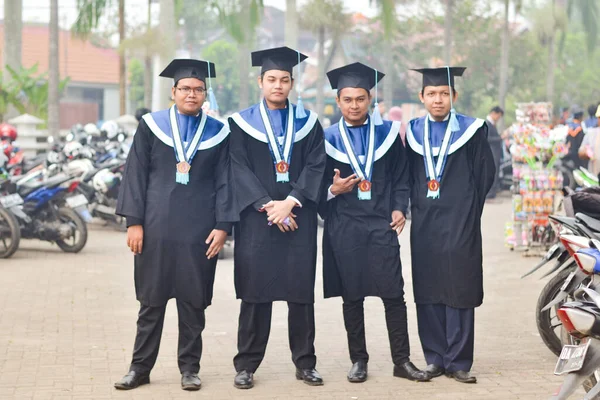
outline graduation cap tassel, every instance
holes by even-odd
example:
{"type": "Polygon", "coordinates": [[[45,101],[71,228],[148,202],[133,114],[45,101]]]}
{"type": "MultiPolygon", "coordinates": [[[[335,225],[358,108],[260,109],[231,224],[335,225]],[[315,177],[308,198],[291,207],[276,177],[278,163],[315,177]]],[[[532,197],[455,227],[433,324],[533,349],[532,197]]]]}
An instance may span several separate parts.
{"type": "MultiPolygon", "coordinates": [[[[298,98],[296,106],[296,112],[295,117],[299,119],[306,118],[307,114],[303,105],[303,103],[302,98],[300,94],[300,90],[298,88],[298,98]]],[[[301,67],[300,64],[301,62],[300,55],[299,51],[297,51],[298,61],[298,81],[301,82],[300,77],[300,71],[301,67]]]]}
{"type": "Polygon", "coordinates": [[[460,130],[460,128],[456,115],[456,111],[453,106],[453,100],[452,100],[454,92],[454,88],[451,85],[450,67],[447,66],[448,80],[448,82],[450,86],[451,91],[450,96],[450,102],[451,106],[449,122],[450,129],[452,132],[456,132],[460,130]]]}
{"type": "Polygon", "coordinates": [[[378,126],[383,125],[383,122],[381,114],[378,105],[378,75],[377,77],[378,72],[379,71],[375,70],[375,97],[374,110],[372,116],[372,121],[374,125],[378,126]]]}
{"type": "Polygon", "coordinates": [[[208,67],[208,75],[209,87],[208,91],[209,109],[214,111],[218,111],[218,104],[216,98],[216,97],[212,88],[211,77],[210,79],[211,74],[210,67],[210,63],[211,62],[207,61],[208,67]]]}

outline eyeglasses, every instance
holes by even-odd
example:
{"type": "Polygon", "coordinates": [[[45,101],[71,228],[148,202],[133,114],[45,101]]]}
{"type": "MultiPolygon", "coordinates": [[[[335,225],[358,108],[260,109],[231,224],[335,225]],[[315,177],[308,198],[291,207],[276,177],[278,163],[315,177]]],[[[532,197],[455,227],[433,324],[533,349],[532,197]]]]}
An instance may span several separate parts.
{"type": "Polygon", "coordinates": [[[193,92],[197,95],[202,95],[206,93],[206,89],[201,87],[192,88],[188,87],[177,87],[176,89],[182,93],[186,95],[189,95],[193,89],[193,92]]]}

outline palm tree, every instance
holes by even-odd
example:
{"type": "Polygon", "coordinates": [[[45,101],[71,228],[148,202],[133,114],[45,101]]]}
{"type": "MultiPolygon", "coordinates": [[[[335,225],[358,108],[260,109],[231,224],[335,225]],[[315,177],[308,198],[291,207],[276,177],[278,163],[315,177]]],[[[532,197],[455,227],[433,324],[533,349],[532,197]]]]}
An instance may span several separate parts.
{"type": "Polygon", "coordinates": [[[452,22],[453,12],[454,0],[445,0],[444,38],[444,58],[446,65],[451,66],[452,44],[452,22]]]}
{"type": "MultiPolygon", "coordinates": [[[[107,9],[113,5],[114,1],[118,1],[119,19],[119,43],[122,43],[125,38],[125,0],[77,0],[78,15],[72,29],[75,35],[86,39],[91,33],[93,29],[97,28],[101,17],[103,16],[107,9]]],[[[126,109],[126,64],[125,55],[121,53],[119,56],[119,86],[120,108],[120,113],[125,115],[126,109]]]]}
{"type": "Polygon", "coordinates": [[[326,73],[325,44],[327,32],[331,36],[331,40],[335,43],[349,26],[349,18],[347,14],[343,13],[343,4],[341,0],[311,0],[302,8],[302,16],[300,20],[301,25],[310,30],[317,35],[318,49],[318,72],[316,84],[316,110],[319,115],[322,115],[324,107],[324,80],[326,73]]]}
{"type": "MultiPolygon", "coordinates": [[[[392,39],[398,23],[396,13],[396,1],[392,0],[380,0],[376,1],[379,7],[379,18],[381,19],[383,28],[383,39],[384,49],[390,49],[392,46],[392,39]]],[[[394,67],[392,55],[386,51],[383,55],[383,72],[386,73],[386,78],[383,87],[383,97],[389,105],[393,105],[393,89],[394,67]]]]}
{"type": "MultiPolygon", "coordinates": [[[[509,13],[511,0],[503,0],[504,4],[504,18],[501,43],[501,55],[499,85],[498,104],[504,111],[508,89],[509,60],[510,46],[510,28],[509,13]]],[[[519,13],[519,12],[523,5],[523,0],[513,0],[515,7],[515,13],[519,13]]],[[[504,125],[504,118],[499,122],[498,127],[499,131],[503,131],[504,125]]]]}
{"type": "MultiPolygon", "coordinates": [[[[22,0],[4,1],[4,42],[3,69],[2,67],[4,80],[10,80],[10,75],[7,70],[6,66],[10,66],[14,70],[20,69],[21,65],[22,30],[22,29],[22,0]]],[[[7,115],[9,117],[13,109],[9,106],[9,111],[7,115]]]]}
{"type": "Polygon", "coordinates": [[[60,82],[59,69],[59,28],[58,5],[58,0],[50,0],[50,7],[49,45],[49,66],[48,89],[48,122],[49,136],[58,137],[60,128],[59,87],[60,82]]]}

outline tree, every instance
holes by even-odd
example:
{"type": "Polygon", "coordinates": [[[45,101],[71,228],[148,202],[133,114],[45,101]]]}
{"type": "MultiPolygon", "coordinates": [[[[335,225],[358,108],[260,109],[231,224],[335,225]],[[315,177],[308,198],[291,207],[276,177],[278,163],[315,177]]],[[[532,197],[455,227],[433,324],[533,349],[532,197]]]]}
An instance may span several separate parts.
{"type": "Polygon", "coordinates": [[[48,109],[47,111],[48,119],[49,136],[58,137],[60,132],[59,83],[60,78],[59,71],[59,33],[58,10],[58,0],[51,0],[49,35],[49,72],[47,101],[48,109]]]}
{"type": "MultiPolygon", "coordinates": [[[[119,43],[123,42],[125,38],[125,0],[77,0],[77,4],[78,14],[75,22],[72,28],[72,32],[77,36],[84,38],[88,38],[93,29],[97,28],[101,18],[109,8],[113,5],[115,1],[118,1],[119,18],[119,43]]],[[[120,52],[119,59],[119,86],[120,108],[120,113],[125,115],[126,109],[126,63],[124,54],[120,52]]]]}
{"type": "Polygon", "coordinates": [[[316,83],[316,111],[319,115],[323,115],[324,105],[324,81],[327,67],[326,63],[325,54],[326,37],[328,33],[333,44],[339,40],[341,35],[349,26],[349,16],[343,12],[343,4],[341,0],[311,0],[302,8],[302,16],[300,20],[300,24],[317,35],[318,49],[318,73],[316,83]]]}
{"type": "MultiPolygon", "coordinates": [[[[396,14],[395,1],[391,0],[379,0],[378,2],[380,11],[379,18],[381,19],[383,27],[383,34],[384,48],[389,48],[398,23],[396,14]]],[[[389,105],[393,104],[394,71],[394,67],[392,55],[386,52],[382,53],[384,71],[386,74],[386,79],[383,88],[384,90],[383,97],[389,105]]]]}
{"type": "Polygon", "coordinates": [[[452,20],[453,18],[453,14],[454,0],[445,0],[445,7],[444,34],[444,59],[447,66],[450,66],[452,62],[452,48],[453,42],[452,38],[453,30],[453,24],[452,20]]]}
{"type": "MultiPolygon", "coordinates": [[[[11,78],[5,66],[9,66],[15,69],[20,69],[22,59],[21,55],[22,39],[22,0],[4,1],[4,50],[3,59],[4,65],[2,69],[4,78],[6,79],[11,78]]],[[[7,110],[1,114],[4,114],[11,111],[7,110]]]]}
{"type": "Polygon", "coordinates": [[[143,63],[137,58],[132,58],[129,62],[128,68],[129,76],[129,98],[131,109],[136,109],[142,107],[147,107],[146,98],[145,100],[146,95],[145,91],[146,87],[145,67],[143,63]]]}
{"type": "MultiPolygon", "coordinates": [[[[504,110],[506,107],[506,99],[508,88],[509,62],[510,44],[511,37],[510,34],[510,26],[509,15],[511,0],[504,0],[504,7],[502,37],[499,84],[498,95],[498,105],[504,110]]],[[[515,12],[518,13],[522,6],[522,0],[515,0],[515,12]]],[[[498,127],[499,131],[504,131],[504,118],[499,122],[498,127]]]]}

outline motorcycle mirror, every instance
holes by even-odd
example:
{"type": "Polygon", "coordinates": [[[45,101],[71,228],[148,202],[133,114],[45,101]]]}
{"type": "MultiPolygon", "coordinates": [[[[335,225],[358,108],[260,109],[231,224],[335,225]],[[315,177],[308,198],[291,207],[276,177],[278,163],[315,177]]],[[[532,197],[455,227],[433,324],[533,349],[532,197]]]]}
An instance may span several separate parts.
{"type": "Polygon", "coordinates": [[[53,136],[48,136],[47,141],[49,144],[53,144],[54,142],[55,141],[53,136]]]}
{"type": "Polygon", "coordinates": [[[125,135],[123,133],[119,133],[121,134],[118,134],[117,140],[122,143],[125,139],[125,135]]]}

